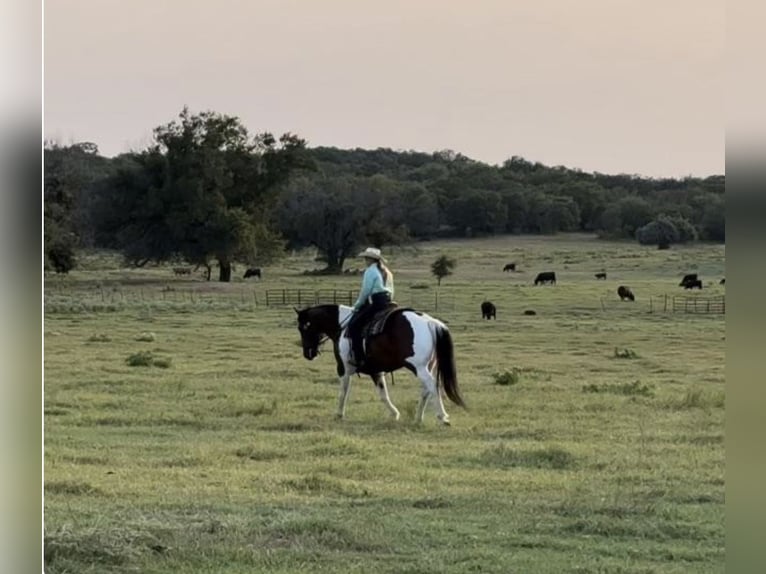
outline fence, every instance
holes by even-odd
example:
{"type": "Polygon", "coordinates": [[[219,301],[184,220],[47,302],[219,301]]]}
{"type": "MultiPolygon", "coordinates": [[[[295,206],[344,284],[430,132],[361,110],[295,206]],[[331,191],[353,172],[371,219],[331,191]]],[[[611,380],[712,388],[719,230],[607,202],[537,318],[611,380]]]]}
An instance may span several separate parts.
{"type": "Polygon", "coordinates": [[[714,314],[725,314],[725,300],[724,296],[714,297],[696,297],[674,296],[672,303],[672,312],[714,314]]]}
{"type": "Polygon", "coordinates": [[[662,297],[650,297],[650,312],[667,312],[691,314],[725,314],[725,296],[710,297],[690,296],[671,296],[665,295],[662,297]]]}
{"type": "Polygon", "coordinates": [[[290,289],[271,289],[265,291],[265,301],[267,306],[285,306],[290,305],[297,306],[301,306],[325,304],[332,304],[353,305],[357,296],[357,292],[353,290],[312,290],[290,289]]]}
{"type": "MultiPolygon", "coordinates": [[[[270,289],[265,291],[265,302],[267,306],[294,306],[298,307],[323,304],[332,304],[353,305],[358,295],[358,291],[352,290],[333,290],[270,289]]],[[[455,307],[454,296],[434,293],[406,293],[404,298],[396,297],[396,301],[402,306],[411,307],[418,310],[433,311],[454,311],[455,307]]]]}

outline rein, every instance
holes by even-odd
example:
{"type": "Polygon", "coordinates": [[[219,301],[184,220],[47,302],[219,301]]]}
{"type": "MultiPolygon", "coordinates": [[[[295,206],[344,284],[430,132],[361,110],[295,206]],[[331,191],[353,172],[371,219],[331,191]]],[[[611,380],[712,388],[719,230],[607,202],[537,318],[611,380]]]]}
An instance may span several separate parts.
{"type": "MultiPolygon", "coordinates": [[[[342,331],[353,316],[355,314],[351,313],[344,320],[339,323],[339,331],[342,332],[342,331]]],[[[320,338],[317,345],[318,349],[319,354],[319,347],[325,343],[326,341],[330,339],[330,335],[325,335],[320,338]]]]}

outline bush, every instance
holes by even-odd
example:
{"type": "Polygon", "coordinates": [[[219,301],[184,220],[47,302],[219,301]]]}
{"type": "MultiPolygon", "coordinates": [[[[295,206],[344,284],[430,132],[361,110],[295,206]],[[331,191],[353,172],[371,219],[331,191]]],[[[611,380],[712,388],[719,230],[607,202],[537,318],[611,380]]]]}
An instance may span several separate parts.
{"type": "Polygon", "coordinates": [[[73,245],[62,240],[61,242],[55,243],[50,247],[47,254],[48,258],[56,273],[61,274],[66,274],[75,267],[76,262],[73,245]]]}
{"type": "Polygon", "coordinates": [[[172,360],[168,358],[155,357],[151,351],[141,351],[131,355],[126,359],[126,363],[130,366],[154,366],[160,368],[169,368],[172,360]]]}
{"type": "Polygon", "coordinates": [[[514,385],[518,383],[520,379],[521,370],[515,366],[511,371],[506,371],[502,373],[494,373],[492,376],[495,384],[506,386],[514,385]]]}
{"type": "Polygon", "coordinates": [[[619,349],[615,347],[614,352],[614,358],[627,359],[633,359],[638,358],[638,355],[632,350],[628,348],[623,349],[619,349]]]}
{"type": "Polygon", "coordinates": [[[694,225],[685,218],[681,216],[671,216],[666,219],[676,228],[678,235],[678,243],[685,243],[691,241],[696,241],[698,238],[698,233],[694,225]]]}

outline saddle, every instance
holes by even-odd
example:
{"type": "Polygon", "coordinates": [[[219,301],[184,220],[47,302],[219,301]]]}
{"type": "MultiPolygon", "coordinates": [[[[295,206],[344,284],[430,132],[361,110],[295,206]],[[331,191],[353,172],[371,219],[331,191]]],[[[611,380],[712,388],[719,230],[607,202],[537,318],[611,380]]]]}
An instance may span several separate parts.
{"type": "Polygon", "coordinates": [[[363,341],[366,341],[371,338],[382,333],[384,331],[387,321],[394,313],[407,310],[407,308],[400,307],[395,303],[391,301],[386,308],[376,313],[364,324],[360,330],[361,336],[363,341]]]}
{"type": "MultiPolygon", "coordinates": [[[[395,302],[391,302],[383,309],[379,311],[366,320],[360,327],[358,331],[362,346],[366,353],[369,340],[382,333],[389,319],[398,312],[409,311],[413,310],[408,307],[400,307],[395,302]]],[[[346,337],[351,338],[350,334],[346,331],[346,337]]]]}

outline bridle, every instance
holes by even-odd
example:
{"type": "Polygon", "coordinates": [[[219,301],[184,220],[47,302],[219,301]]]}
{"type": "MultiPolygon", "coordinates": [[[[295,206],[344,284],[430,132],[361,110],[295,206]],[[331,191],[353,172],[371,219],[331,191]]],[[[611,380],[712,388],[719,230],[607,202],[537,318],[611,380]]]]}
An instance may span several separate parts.
{"type": "MultiPolygon", "coordinates": [[[[317,345],[317,355],[322,354],[320,349],[322,345],[326,342],[332,338],[326,334],[319,338],[317,345]]],[[[339,324],[339,332],[342,332],[347,325],[350,321],[354,314],[353,311],[343,320],[339,324]]]]}

